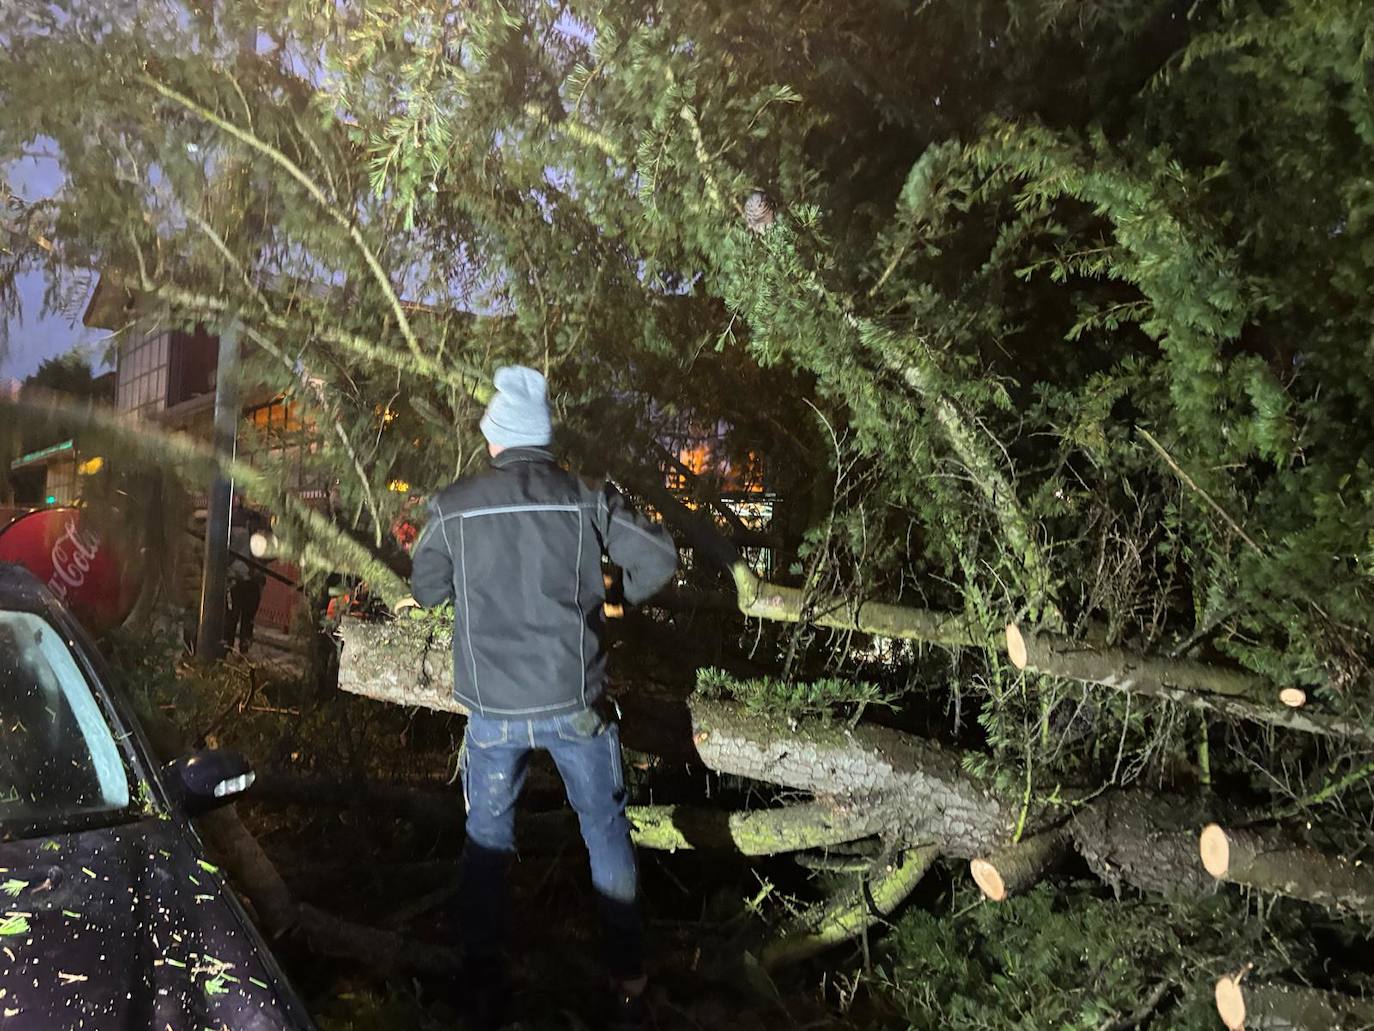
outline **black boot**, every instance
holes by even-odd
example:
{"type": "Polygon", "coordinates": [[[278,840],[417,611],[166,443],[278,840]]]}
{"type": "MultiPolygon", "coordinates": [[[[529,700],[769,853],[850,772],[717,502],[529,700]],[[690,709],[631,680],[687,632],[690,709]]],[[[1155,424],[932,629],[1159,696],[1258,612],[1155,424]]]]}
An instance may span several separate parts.
{"type": "Polygon", "coordinates": [[[648,1028],[648,1013],[644,991],[634,993],[627,991],[620,983],[612,986],[608,1019],[608,1031],[641,1031],[648,1028]]]}
{"type": "Polygon", "coordinates": [[[465,1027],[472,1031],[498,1031],[505,1024],[509,1006],[509,988],[504,965],[493,961],[469,962],[464,972],[462,1005],[465,1017],[465,1027]]]}

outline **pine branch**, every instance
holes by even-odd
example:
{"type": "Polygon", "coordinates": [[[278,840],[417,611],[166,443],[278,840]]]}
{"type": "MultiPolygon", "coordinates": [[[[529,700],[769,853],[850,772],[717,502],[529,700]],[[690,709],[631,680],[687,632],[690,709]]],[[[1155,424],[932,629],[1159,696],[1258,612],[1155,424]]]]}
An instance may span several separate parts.
{"type": "Polygon", "coordinates": [[[28,390],[19,398],[0,398],[0,405],[39,419],[61,418],[69,424],[94,429],[133,455],[186,476],[200,478],[211,472],[231,478],[255,494],[272,498],[304,527],[311,539],[329,547],[335,566],[365,579],[389,605],[409,594],[408,585],[378,558],[323,515],[288,491],[284,491],[265,474],[247,463],[218,453],[212,446],[183,433],[160,429],[142,421],[132,423],[113,407],[79,404],[45,391],[28,390]]]}
{"type": "Polygon", "coordinates": [[[162,96],[225,132],[278,165],[307,192],[330,218],[345,231],[358,249],[389,305],[408,348],[417,361],[425,362],[426,358],[398,296],[374,252],[367,243],[355,221],[347,216],[328,198],[320,187],[289,157],[256,135],[223,118],[146,73],[143,80],[162,96]]]}

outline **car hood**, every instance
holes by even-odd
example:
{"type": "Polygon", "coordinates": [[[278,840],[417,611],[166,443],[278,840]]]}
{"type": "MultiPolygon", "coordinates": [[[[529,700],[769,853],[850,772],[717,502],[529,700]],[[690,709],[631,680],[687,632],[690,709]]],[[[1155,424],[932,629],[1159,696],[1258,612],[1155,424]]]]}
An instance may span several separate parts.
{"type": "Polygon", "coordinates": [[[249,928],[217,869],[199,858],[186,831],[175,821],[150,818],[115,827],[0,843],[0,1026],[7,1031],[55,1031],[60,1028],[169,1031],[287,1031],[308,1028],[256,933],[249,928]]]}

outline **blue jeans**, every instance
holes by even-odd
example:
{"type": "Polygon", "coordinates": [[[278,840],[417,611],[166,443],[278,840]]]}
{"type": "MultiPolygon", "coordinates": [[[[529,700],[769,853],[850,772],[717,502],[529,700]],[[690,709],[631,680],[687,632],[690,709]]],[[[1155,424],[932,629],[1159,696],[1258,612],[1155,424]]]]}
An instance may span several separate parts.
{"type": "Polygon", "coordinates": [[[506,870],[515,852],[515,808],[525,780],[530,754],[537,749],[547,750],[555,761],[578,819],[588,853],[601,923],[604,960],[610,976],[629,980],[643,974],[643,931],[638,902],[638,872],[628,824],[618,725],[591,709],[547,719],[509,720],[471,715],[467,724],[460,763],[467,811],[459,900],[463,944],[468,957],[479,965],[497,963],[504,945],[510,904],[506,870]]]}

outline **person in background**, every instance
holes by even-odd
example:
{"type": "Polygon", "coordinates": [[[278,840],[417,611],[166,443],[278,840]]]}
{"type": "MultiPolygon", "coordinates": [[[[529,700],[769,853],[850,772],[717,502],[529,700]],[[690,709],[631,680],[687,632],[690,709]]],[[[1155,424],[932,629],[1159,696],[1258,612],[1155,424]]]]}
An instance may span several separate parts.
{"type": "Polygon", "coordinates": [[[235,493],[232,504],[229,543],[230,552],[227,572],[228,596],[225,630],[225,645],[228,650],[237,647],[240,653],[246,653],[252,645],[256,615],[261,602],[266,576],[259,564],[251,559],[251,540],[253,533],[266,530],[266,522],[261,515],[244,504],[241,494],[235,493]]]}
{"type": "Polygon", "coordinates": [[[646,600],[668,582],[676,569],[677,549],[666,531],[633,511],[613,487],[593,490],[557,464],[548,448],[553,437],[544,376],[533,369],[511,366],[495,372],[496,392],[480,423],[491,458],[491,469],[452,484],[431,500],[428,522],[412,552],[414,601],[427,608],[454,603],[454,695],[470,710],[460,761],[467,814],[459,902],[471,1013],[481,1027],[499,1027],[505,1000],[504,940],[509,908],[507,866],[515,851],[514,816],[532,751],[545,749],[553,758],[579,820],[598,900],[605,966],[612,982],[611,1013],[604,1026],[638,1027],[643,1018],[644,967],[637,866],[630,837],[618,726],[605,698],[603,554],[623,570],[624,598],[630,604],[646,600]]]}

